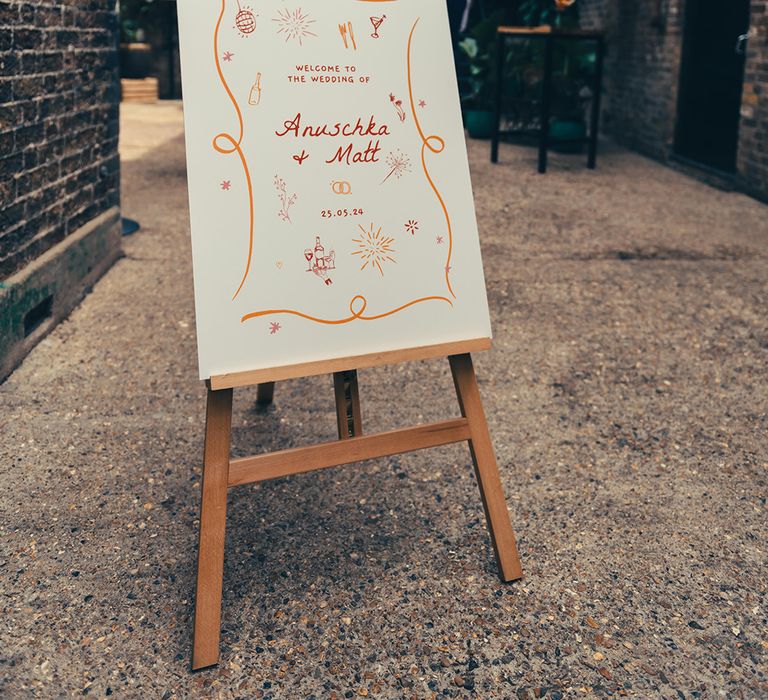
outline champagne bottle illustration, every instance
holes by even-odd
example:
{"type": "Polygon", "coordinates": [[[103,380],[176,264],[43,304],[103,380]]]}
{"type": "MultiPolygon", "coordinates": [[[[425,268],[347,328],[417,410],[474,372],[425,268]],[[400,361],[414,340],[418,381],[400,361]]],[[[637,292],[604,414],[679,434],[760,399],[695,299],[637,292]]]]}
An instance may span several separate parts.
{"type": "Polygon", "coordinates": [[[327,264],[325,258],[325,250],[321,243],[319,235],[316,238],[316,244],[314,252],[315,254],[316,265],[322,270],[325,269],[327,264]]]}
{"type": "Polygon", "coordinates": [[[260,104],[262,88],[261,87],[261,72],[257,72],[256,80],[251,88],[249,95],[248,101],[249,105],[256,106],[260,104]]]}

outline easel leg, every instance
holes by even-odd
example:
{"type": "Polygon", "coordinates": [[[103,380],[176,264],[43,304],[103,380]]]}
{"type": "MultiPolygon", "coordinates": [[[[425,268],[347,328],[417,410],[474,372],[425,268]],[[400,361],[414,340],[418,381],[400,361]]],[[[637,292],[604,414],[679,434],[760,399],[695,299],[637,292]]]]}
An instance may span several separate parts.
{"type": "Polygon", "coordinates": [[[259,384],[257,390],[257,405],[261,407],[269,406],[273,402],[275,382],[272,382],[259,384]]]}
{"type": "Polygon", "coordinates": [[[449,359],[457,395],[462,414],[468,421],[471,436],[469,444],[484,508],[501,578],[506,582],[522,578],[522,571],[515,539],[506,504],[496,460],[471,358],[469,354],[451,356],[449,359]]]}
{"type": "Polygon", "coordinates": [[[233,391],[229,389],[217,391],[209,389],[208,395],[200,525],[192,669],[197,670],[218,663],[220,630],[227,498],[230,451],[230,439],[233,391]]]}
{"type": "Polygon", "coordinates": [[[333,375],[335,399],[336,403],[338,432],[340,439],[348,439],[352,437],[358,437],[362,435],[362,423],[358,380],[356,370],[338,372],[333,375]]]}

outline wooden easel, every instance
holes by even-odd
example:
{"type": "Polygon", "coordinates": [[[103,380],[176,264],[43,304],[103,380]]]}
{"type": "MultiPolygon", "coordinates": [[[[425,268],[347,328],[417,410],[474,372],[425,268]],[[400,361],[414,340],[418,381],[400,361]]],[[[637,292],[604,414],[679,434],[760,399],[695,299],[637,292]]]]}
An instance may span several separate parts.
{"type": "Polygon", "coordinates": [[[489,338],[277,368],[213,377],[208,382],[207,408],[192,669],[197,670],[218,664],[226,518],[227,491],[232,487],[299,473],[463,441],[468,441],[501,579],[509,582],[522,577],[522,571],[470,353],[491,348],[489,338]],[[333,373],[339,435],[340,440],[233,460],[230,455],[233,388],[258,385],[258,402],[264,405],[272,402],[275,381],[333,373]],[[462,417],[437,423],[415,426],[372,435],[363,435],[356,369],[448,356],[462,417]]]}

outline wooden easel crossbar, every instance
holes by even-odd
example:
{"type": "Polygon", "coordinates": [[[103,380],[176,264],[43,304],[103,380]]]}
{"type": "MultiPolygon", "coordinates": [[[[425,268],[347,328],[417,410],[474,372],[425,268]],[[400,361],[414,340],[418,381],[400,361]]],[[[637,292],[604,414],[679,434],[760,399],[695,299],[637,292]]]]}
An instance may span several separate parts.
{"type": "Polygon", "coordinates": [[[227,492],[231,487],[464,441],[468,442],[501,579],[508,582],[522,577],[522,571],[470,353],[490,348],[489,338],[390,352],[214,377],[208,381],[208,392],[192,668],[196,670],[218,664],[223,574],[227,492]],[[258,403],[266,405],[272,402],[275,381],[327,373],[333,373],[339,440],[237,459],[230,457],[233,388],[258,385],[258,403]],[[448,356],[461,414],[459,418],[363,436],[357,369],[448,356]]]}

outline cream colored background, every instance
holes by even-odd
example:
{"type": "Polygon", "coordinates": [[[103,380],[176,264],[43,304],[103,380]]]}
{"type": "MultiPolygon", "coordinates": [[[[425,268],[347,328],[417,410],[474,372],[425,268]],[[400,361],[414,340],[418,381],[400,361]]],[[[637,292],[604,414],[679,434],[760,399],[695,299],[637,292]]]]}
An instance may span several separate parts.
{"type": "MultiPolygon", "coordinates": [[[[237,154],[222,155],[212,148],[213,136],[224,131],[238,137],[237,114],[216,73],[212,34],[222,6],[217,0],[180,0],[179,12],[200,377],[330,358],[490,336],[490,323],[445,4],[444,0],[378,2],[306,0],[294,4],[272,0],[252,3],[258,29],[246,39],[233,27],[238,3],[228,0],[219,35],[219,56],[232,51],[233,59],[220,65],[244,115],[243,145],[254,187],[255,224],[253,261],[249,276],[236,301],[232,299],[244,272],[248,241],[248,205],[246,181],[237,154]],[[321,318],[348,318],[350,299],[360,293],[368,299],[367,315],[379,314],[423,296],[450,296],[443,280],[449,241],[443,212],[421,168],[421,142],[409,106],[406,60],[408,36],[417,17],[412,49],[414,100],[425,100],[426,108],[416,107],[424,132],[441,136],[447,145],[443,153],[425,155],[430,172],[447,205],[455,233],[451,280],[457,297],[452,307],[443,302],[427,302],[380,320],[327,326],[283,313],[241,322],[242,315],[267,308],[294,309],[321,318]],[[274,132],[301,111],[304,124],[367,121],[370,114],[393,133],[381,138],[381,162],[347,167],[323,162],[351,139],[277,137],[274,132]],[[383,277],[370,269],[362,270],[352,239],[372,223],[394,239],[396,264],[386,264],[383,277]],[[356,76],[370,76],[369,84],[341,85],[290,84],[287,79],[298,63],[356,65],[356,76]],[[302,46],[277,34],[277,10],[300,8],[315,21],[302,46]],[[327,250],[335,249],[337,266],[329,287],[307,269],[303,251],[313,247],[318,234],[327,250]],[[280,203],[272,180],[278,174],[298,196],[289,224],[277,218],[280,203]],[[410,156],[411,171],[381,184],[388,171],[385,156],[396,148],[410,156]],[[358,218],[321,219],[320,210],[361,207],[366,214],[358,218]],[[352,21],[359,50],[344,49],[337,24],[352,21]],[[257,107],[248,105],[248,94],[258,72],[262,72],[262,100],[257,107]],[[330,183],[340,178],[353,184],[352,196],[333,194],[330,183]],[[389,99],[390,92],[402,100],[408,118],[401,124],[389,99]],[[374,40],[369,16],[388,15],[374,40]],[[403,226],[411,218],[420,222],[414,237],[403,226]],[[300,167],[291,157],[303,150],[311,155],[300,167]],[[269,331],[272,321],[282,325],[274,336],[269,331]],[[230,191],[220,189],[223,180],[231,181],[230,191]]],[[[353,138],[356,149],[366,147],[368,139],[353,138]]]]}

